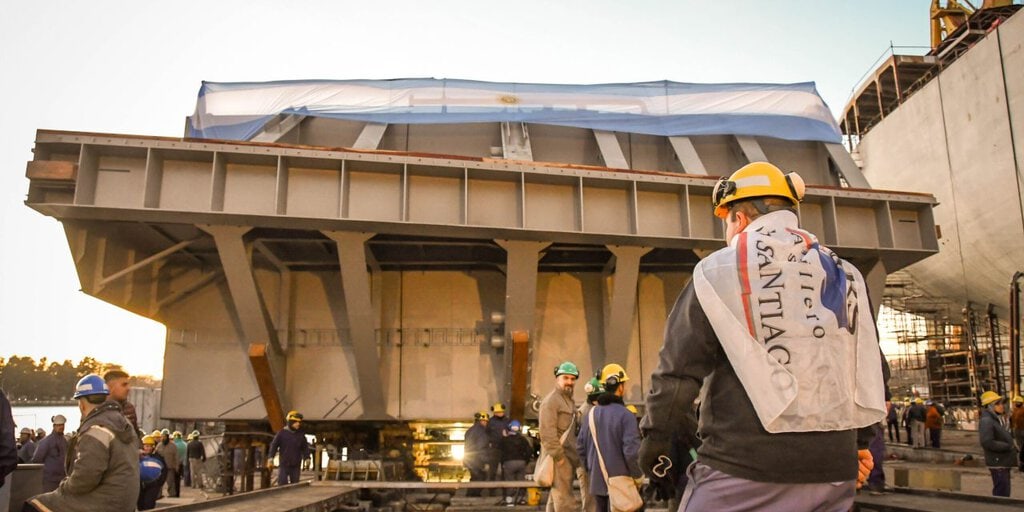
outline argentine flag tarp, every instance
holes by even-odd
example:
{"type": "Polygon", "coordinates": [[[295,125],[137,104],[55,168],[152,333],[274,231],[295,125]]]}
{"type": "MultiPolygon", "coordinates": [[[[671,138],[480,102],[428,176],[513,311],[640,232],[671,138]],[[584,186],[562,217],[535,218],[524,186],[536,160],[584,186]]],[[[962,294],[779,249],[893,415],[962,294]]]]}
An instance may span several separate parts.
{"type": "Polygon", "coordinates": [[[812,82],[789,84],[696,84],[665,81],[615,84],[579,85],[500,83],[452,79],[399,79],[391,80],[317,80],[240,83],[203,82],[194,115],[189,118],[189,137],[235,140],[248,140],[260,132],[266,123],[281,113],[390,124],[421,124],[521,122],[663,136],[742,135],[835,143],[841,142],[840,130],[812,82]]]}

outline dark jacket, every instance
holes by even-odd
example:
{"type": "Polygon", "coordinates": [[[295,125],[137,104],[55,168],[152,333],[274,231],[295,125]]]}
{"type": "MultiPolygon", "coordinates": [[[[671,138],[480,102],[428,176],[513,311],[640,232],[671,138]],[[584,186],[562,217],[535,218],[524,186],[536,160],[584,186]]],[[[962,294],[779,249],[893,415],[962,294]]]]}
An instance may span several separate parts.
{"type": "Polygon", "coordinates": [[[310,448],[303,430],[295,430],[285,427],[276,434],[271,444],[267,457],[271,460],[280,449],[279,465],[283,467],[294,467],[299,466],[304,459],[310,454],[310,448]]]}
{"type": "Polygon", "coordinates": [[[68,447],[67,476],[54,491],[36,496],[30,500],[52,510],[66,512],[118,511],[133,512],[136,508],[140,482],[138,459],[139,441],[137,433],[123,415],[117,402],[107,401],[89,413],[83,420],[78,434],[71,439],[68,447]]]}
{"type": "Polygon", "coordinates": [[[471,465],[482,465],[486,464],[487,453],[490,446],[490,439],[485,427],[478,421],[466,431],[464,442],[464,461],[468,467],[471,465]]]}
{"type": "Polygon", "coordinates": [[[65,462],[67,457],[68,445],[67,438],[61,433],[52,432],[39,442],[32,459],[32,463],[43,464],[43,480],[47,482],[58,482],[66,476],[65,467],[65,462]]]}
{"type": "MultiPolygon", "coordinates": [[[[755,481],[785,483],[822,483],[854,480],[857,475],[857,450],[867,448],[875,432],[873,427],[841,431],[769,433],[765,430],[698,300],[691,282],[682,291],[666,322],[664,344],[659,355],[659,365],[652,375],[649,394],[646,398],[646,412],[641,426],[647,434],[678,439],[692,439],[697,432],[691,408],[703,385],[708,391],[700,407],[700,447],[697,452],[702,463],[733,476],[755,481]]],[[[883,357],[883,379],[888,382],[889,369],[883,357]]]]}
{"type": "Polygon", "coordinates": [[[916,421],[925,422],[927,418],[927,410],[923,404],[913,403],[909,409],[908,416],[909,420],[916,421]]]}
{"type": "Polygon", "coordinates": [[[502,438],[500,446],[501,454],[501,462],[520,460],[527,462],[532,458],[533,453],[533,449],[528,439],[524,436],[518,433],[512,433],[502,438]]]}
{"type": "Polygon", "coordinates": [[[192,441],[188,442],[187,447],[187,457],[190,459],[201,459],[202,461],[206,461],[205,448],[201,441],[197,439],[193,439],[192,441]]]}
{"type": "Polygon", "coordinates": [[[15,425],[13,419],[12,410],[9,401],[4,393],[0,390],[0,487],[3,486],[6,476],[11,473],[17,468],[18,462],[17,446],[15,439],[15,425]]]}
{"type": "Polygon", "coordinates": [[[978,429],[980,442],[985,454],[985,462],[987,467],[1015,467],[1017,463],[1017,453],[1011,433],[1004,427],[995,413],[987,408],[982,410],[978,429]]]}
{"type": "Polygon", "coordinates": [[[589,475],[589,490],[592,495],[608,496],[607,485],[600,464],[590,427],[589,415],[593,416],[601,455],[606,469],[608,478],[627,475],[639,479],[642,475],[638,460],[638,454],[640,442],[640,435],[635,416],[625,407],[620,400],[592,408],[587,418],[580,418],[581,427],[577,440],[577,449],[583,466],[589,475]]]}
{"type": "Polygon", "coordinates": [[[508,416],[499,417],[495,416],[492,416],[487,425],[486,429],[490,443],[490,448],[496,453],[500,453],[502,441],[502,439],[508,431],[508,427],[510,420],[508,416]]]}

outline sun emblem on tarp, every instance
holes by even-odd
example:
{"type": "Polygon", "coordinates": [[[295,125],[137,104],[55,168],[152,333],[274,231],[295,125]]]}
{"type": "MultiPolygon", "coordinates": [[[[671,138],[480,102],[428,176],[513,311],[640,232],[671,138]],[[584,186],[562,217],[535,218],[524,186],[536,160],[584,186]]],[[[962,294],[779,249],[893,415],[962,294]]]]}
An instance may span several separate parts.
{"type": "Polygon", "coordinates": [[[514,105],[519,103],[519,98],[515,96],[511,95],[503,95],[498,97],[498,101],[503,104],[510,105],[514,105]]]}

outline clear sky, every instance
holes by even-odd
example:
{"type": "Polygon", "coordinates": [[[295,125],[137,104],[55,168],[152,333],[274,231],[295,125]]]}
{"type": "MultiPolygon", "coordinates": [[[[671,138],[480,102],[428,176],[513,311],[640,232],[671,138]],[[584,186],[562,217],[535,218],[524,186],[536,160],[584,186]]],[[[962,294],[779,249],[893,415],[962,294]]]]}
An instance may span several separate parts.
{"type": "Polygon", "coordinates": [[[10,0],[0,20],[0,94],[4,101],[0,134],[0,358],[15,354],[61,360],[90,356],[124,365],[131,373],[161,375],[164,334],[163,326],[82,294],[61,224],[23,205],[29,181],[23,176],[37,128],[181,137],[186,116],[192,112],[201,81],[429,77],[518,82],[592,83],[670,80],[685,82],[813,82],[834,113],[841,111],[853,88],[889,46],[921,46],[929,44],[928,0],[652,1],[637,0],[457,1],[177,1],[173,2],[10,0]]]}

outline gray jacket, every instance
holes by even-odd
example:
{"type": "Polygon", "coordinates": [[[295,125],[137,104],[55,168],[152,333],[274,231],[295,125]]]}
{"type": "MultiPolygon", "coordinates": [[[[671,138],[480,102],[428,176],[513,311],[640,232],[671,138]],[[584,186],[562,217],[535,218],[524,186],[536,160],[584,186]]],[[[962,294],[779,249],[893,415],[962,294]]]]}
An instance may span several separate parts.
{"type": "Polygon", "coordinates": [[[979,433],[980,443],[984,451],[986,467],[1014,467],[1017,463],[1017,453],[1012,436],[993,411],[987,408],[982,410],[979,426],[979,433]]]}
{"type": "Polygon", "coordinates": [[[54,491],[36,496],[29,501],[38,509],[45,511],[89,512],[101,510],[115,512],[134,512],[136,507],[140,484],[138,461],[139,440],[136,432],[121,412],[120,406],[114,401],[107,401],[89,413],[84,419],[78,434],[72,438],[69,444],[66,465],[68,475],[54,491]]]}

